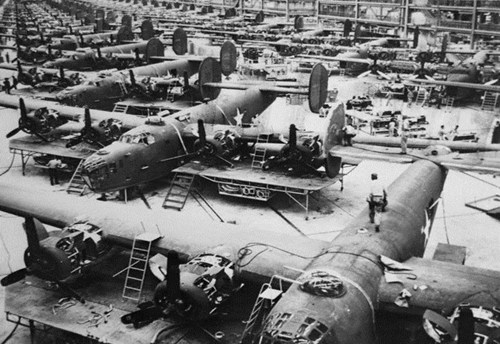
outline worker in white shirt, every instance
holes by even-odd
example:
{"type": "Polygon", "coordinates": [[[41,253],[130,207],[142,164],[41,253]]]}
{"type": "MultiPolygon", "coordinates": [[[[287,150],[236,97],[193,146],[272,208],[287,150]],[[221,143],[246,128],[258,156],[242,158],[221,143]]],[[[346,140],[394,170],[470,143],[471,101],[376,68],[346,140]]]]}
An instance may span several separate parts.
{"type": "Polygon", "coordinates": [[[62,165],[62,161],[56,157],[55,157],[49,161],[47,165],[49,172],[50,181],[51,185],[59,184],[58,175],[58,170],[62,165]]]}

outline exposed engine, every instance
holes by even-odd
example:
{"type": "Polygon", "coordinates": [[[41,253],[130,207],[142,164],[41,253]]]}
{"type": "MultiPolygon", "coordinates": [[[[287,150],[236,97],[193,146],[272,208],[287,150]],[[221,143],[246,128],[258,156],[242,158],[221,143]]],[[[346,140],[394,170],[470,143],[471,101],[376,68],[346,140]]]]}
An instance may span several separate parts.
{"type": "MultiPolygon", "coordinates": [[[[174,307],[175,311],[184,317],[193,320],[199,320],[204,319],[217,313],[219,306],[225,302],[232,294],[238,290],[241,285],[237,280],[237,274],[234,268],[234,264],[228,259],[222,256],[214,254],[206,253],[195,257],[187,263],[180,266],[179,290],[177,292],[170,289],[176,282],[172,280],[170,288],[168,285],[170,278],[158,284],[155,291],[154,299],[157,306],[166,309],[170,306],[174,307]]],[[[169,274],[172,272],[169,267],[169,274]]]]}
{"type": "Polygon", "coordinates": [[[443,321],[449,321],[450,332],[448,332],[444,324],[436,325],[441,321],[431,318],[424,318],[423,326],[426,333],[437,343],[449,342],[454,341],[457,334],[455,329],[457,326],[460,332],[460,327],[469,327],[470,333],[466,334],[462,333],[462,336],[471,336],[471,342],[476,343],[487,344],[500,343],[500,309],[496,307],[489,308],[467,304],[462,304],[455,308],[451,314],[446,319],[442,318],[443,321]],[[464,326],[463,323],[470,323],[464,326]],[[468,316],[463,313],[468,313],[468,316]]]}
{"type": "Polygon", "coordinates": [[[37,124],[37,128],[38,132],[44,134],[49,132],[60,125],[67,121],[61,120],[57,111],[44,107],[38,109],[33,112],[33,117],[37,124]]]}
{"type": "Polygon", "coordinates": [[[50,235],[46,233],[38,234],[40,238],[39,247],[29,246],[25,253],[25,265],[35,274],[48,278],[52,278],[58,281],[66,281],[70,278],[79,275],[85,267],[93,262],[103,255],[109,250],[109,246],[102,240],[102,231],[99,227],[87,222],[77,222],[58,232],[51,232],[50,235]]]}

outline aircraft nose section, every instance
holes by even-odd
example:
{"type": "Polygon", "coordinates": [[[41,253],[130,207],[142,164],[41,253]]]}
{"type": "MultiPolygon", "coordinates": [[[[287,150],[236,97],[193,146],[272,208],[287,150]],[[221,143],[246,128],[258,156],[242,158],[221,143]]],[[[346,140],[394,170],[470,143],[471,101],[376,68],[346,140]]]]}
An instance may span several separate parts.
{"type": "Polygon", "coordinates": [[[100,155],[94,154],[84,160],[82,166],[82,177],[85,182],[89,187],[91,189],[95,191],[99,190],[105,183],[107,172],[107,167],[106,162],[100,155]]]}

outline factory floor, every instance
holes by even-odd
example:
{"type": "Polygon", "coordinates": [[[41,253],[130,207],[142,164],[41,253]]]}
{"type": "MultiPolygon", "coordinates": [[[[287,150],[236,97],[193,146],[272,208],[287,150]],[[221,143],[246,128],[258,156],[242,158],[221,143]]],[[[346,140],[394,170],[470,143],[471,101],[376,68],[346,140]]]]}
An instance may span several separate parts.
{"type": "MultiPolygon", "coordinates": [[[[215,186],[204,181],[198,188],[215,212],[190,198],[182,211],[187,219],[195,215],[202,218],[202,222],[208,225],[220,217],[226,222],[232,222],[244,226],[249,223],[260,225],[267,229],[292,235],[304,234],[312,238],[330,241],[341,231],[344,226],[366,206],[365,198],[369,191],[370,174],[376,172],[387,186],[409,166],[403,165],[365,161],[355,168],[348,170],[344,180],[344,191],[337,183],[311,197],[309,215],[307,219],[303,210],[283,195],[276,196],[268,204],[242,199],[229,198],[218,195],[215,186]]],[[[450,171],[447,179],[424,257],[431,258],[438,243],[447,243],[467,247],[466,265],[486,268],[500,271],[500,226],[498,220],[464,204],[500,193],[500,179],[491,176],[450,171]]],[[[60,186],[51,186],[45,170],[34,167],[31,160],[27,167],[26,176],[22,176],[20,158],[16,157],[12,163],[5,134],[17,126],[18,114],[15,110],[0,109],[0,173],[7,172],[0,176],[0,181],[12,183],[33,189],[33,198],[39,192],[65,193],[65,186],[71,176],[65,176],[60,186]]],[[[405,111],[414,114],[425,112],[429,122],[429,132],[436,132],[442,123],[450,129],[459,123],[461,129],[477,132],[484,140],[495,117],[494,113],[484,113],[469,107],[457,108],[450,112],[413,106],[405,111]]],[[[4,275],[23,267],[23,253],[27,245],[22,228],[22,219],[0,212],[0,275],[4,275]]],[[[339,99],[350,99],[355,89],[358,95],[368,90],[375,81],[367,79],[331,78],[330,88],[339,88],[339,99]]],[[[160,180],[146,190],[146,197],[153,208],[160,209],[169,184],[168,180],[160,180]]],[[[268,111],[269,121],[279,125],[289,125],[279,119],[284,100],[279,100],[268,111]]],[[[29,343],[29,330],[19,327],[10,343],[29,343]]],[[[0,339],[4,339],[15,325],[6,321],[4,316],[0,314],[0,339]]],[[[128,202],[127,206],[146,207],[139,198],[128,202]]],[[[0,287],[0,313],[3,314],[5,290],[0,287]]],[[[402,109],[405,105],[400,102],[391,104],[402,109]]],[[[380,100],[380,104],[385,104],[387,100],[380,100]]],[[[97,197],[92,195],[83,197],[97,197]]]]}

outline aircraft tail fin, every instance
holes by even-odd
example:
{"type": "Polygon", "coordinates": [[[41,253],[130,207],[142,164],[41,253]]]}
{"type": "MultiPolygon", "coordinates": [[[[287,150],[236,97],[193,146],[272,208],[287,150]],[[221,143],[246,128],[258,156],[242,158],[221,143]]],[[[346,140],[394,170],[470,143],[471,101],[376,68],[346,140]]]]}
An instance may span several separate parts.
{"type": "Polygon", "coordinates": [[[342,143],[343,129],[345,125],[345,118],[344,103],[335,103],[329,113],[327,130],[324,136],[323,148],[326,159],[326,173],[329,178],[335,177],[340,171],[342,161],[340,157],[330,155],[330,151],[333,147],[342,143]]]}

